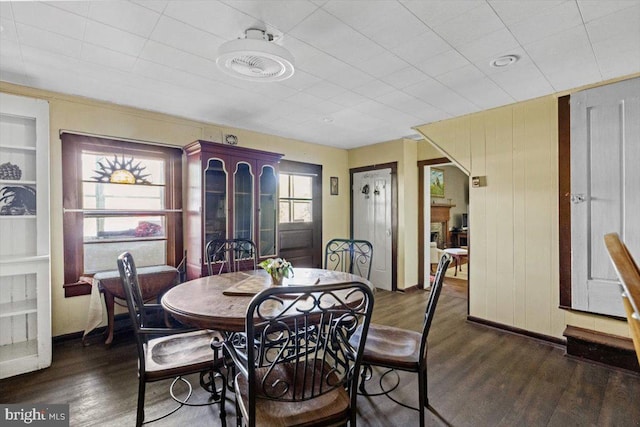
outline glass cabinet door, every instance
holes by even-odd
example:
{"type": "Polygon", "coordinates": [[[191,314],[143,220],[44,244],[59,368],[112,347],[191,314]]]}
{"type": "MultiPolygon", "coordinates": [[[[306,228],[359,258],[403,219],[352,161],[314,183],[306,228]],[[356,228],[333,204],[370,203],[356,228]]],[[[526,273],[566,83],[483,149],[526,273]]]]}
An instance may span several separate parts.
{"type": "Polygon", "coordinates": [[[216,159],[209,159],[207,168],[205,171],[205,188],[204,219],[205,235],[204,244],[212,240],[227,240],[227,174],[222,160],[216,159]]]}
{"type": "Polygon", "coordinates": [[[233,238],[237,238],[253,240],[253,220],[254,216],[253,201],[254,194],[253,189],[254,184],[252,171],[250,165],[246,163],[241,162],[237,164],[234,174],[234,223],[233,238]]]}
{"type": "Polygon", "coordinates": [[[277,222],[276,205],[277,201],[276,186],[276,176],[274,168],[270,166],[263,166],[260,177],[259,218],[260,225],[259,232],[259,257],[272,256],[276,256],[276,226],[277,222]]]}

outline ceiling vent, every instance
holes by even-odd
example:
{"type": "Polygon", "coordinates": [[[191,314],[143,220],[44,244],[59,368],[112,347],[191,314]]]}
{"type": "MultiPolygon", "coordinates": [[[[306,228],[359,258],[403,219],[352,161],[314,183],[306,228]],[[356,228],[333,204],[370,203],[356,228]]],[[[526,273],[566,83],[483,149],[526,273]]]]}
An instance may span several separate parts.
{"type": "Polygon", "coordinates": [[[267,82],[280,81],[290,78],[294,73],[294,59],[291,53],[283,47],[273,42],[273,35],[259,29],[247,29],[245,33],[245,38],[238,39],[227,42],[220,46],[216,63],[222,71],[232,76],[245,80],[267,82]]]}

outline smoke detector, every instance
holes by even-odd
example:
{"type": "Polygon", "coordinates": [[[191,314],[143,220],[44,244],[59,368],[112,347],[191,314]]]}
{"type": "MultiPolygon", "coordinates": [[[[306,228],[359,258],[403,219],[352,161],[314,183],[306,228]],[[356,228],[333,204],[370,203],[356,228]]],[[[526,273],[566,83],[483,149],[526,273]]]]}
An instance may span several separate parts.
{"type": "Polygon", "coordinates": [[[267,82],[280,81],[290,78],[294,73],[294,59],[291,53],[283,47],[273,42],[273,35],[259,29],[247,29],[245,33],[245,38],[236,39],[222,44],[218,51],[217,65],[225,73],[244,80],[267,82]]]}

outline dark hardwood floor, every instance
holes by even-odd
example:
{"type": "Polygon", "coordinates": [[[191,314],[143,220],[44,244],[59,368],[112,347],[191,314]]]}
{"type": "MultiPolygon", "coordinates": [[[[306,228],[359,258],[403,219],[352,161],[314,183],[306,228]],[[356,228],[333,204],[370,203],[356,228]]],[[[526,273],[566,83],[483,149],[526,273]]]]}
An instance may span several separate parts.
{"type": "MultiPolygon", "coordinates": [[[[439,303],[430,335],[429,372],[429,397],[433,412],[427,412],[426,423],[430,426],[640,426],[640,376],[565,357],[563,348],[467,322],[465,318],[467,303],[461,284],[451,281],[445,287],[439,303]]],[[[71,426],[134,426],[137,394],[136,355],[132,338],[126,334],[119,334],[110,350],[97,343],[84,348],[78,339],[55,344],[51,368],[0,381],[0,402],[5,403],[70,403],[71,426]]],[[[428,293],[421,291],[406,294],[378,291],[373,321],[419,331],[428,293]]],[[[360,396],[358,402],[360,426],[413,426],[418,424],[418,412],[400,407],[385,397],[368,398],[360,396]]],[[[220,424],[217,406],[180,409],[176,414],[151,425],[158,426],[199,426],[220,424]]],[[[147,394],[147,417],[152,417],[171,405],[167,390],[168,382],[149,384],[147,394]]],[[[394,393],[398,400],[414,405],[417,400],[417,382],[413,375],[401,374],[401,388],[394,393]]],[[[230,399],[226,404],[228,425],[235,425],[235,407],[230,399]]],[[[198,387],[194,387],[196,394],[193,399],[207,397],[198,387]]]]}

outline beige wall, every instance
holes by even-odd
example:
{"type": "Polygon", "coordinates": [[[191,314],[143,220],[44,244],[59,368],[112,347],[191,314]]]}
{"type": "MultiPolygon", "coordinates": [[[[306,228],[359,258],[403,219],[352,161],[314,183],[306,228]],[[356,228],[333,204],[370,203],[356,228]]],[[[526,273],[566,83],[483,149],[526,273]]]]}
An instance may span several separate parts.
{"type": "Polygon", "coordinates": [[[326,236],[328,229],[337,234],[348,235],[349,231],[349,209],[349,195],[346,186],[349,180],[347,151],[238,129],[233,129],[206,123],[192,121],[146,111],[23,87],[0,82],[0,91],[49,101],[50,110],[51,236],[51,264],[52,333],[56,336],[84,330],[89,300],[88,296],[65,298],[63,288],[62,192],[61,147],[59,136],[60,129],[94,134],[162,143],[181,147],[197,139],[204,139],[220,141],[223,134],[230,133],[237,135],[241,146],[283,153],[286,159],[323,165],[323,228],[326,236]],[[329,176],[339,176],[341,184],[340,196],[329,196],[329,176]]]}
{"type": "Polygon", "coordinates": [[[402,139],[367,146],[349,150],[348,160],[348,168],[355,168],[387,163],[397,162],[398,204],[398,234],[397,238],[398,252],[397,266],[398,264],[397,279],[398,289],[402,289],[416,285],[418,281],[417,272],[418,261],[417,256],[417,245],[418,207],[417,203],[418,187],[418,173],[417,166],[418,144],[415,140],[402,139]]]}
{"type": "Polygon", "coordinates": [[[470,189],[469,229],[472,255],[470,261],[470,315],[506,325],[560,338],[567,324],[623,336],[629,336],[627,323],[598,316],[570,312],[559,309],[558,218],[558,177],[557,99],[553,95],[463,117],[418,127],[418,131],[456,162],[469,171],[471,176],[486,176],[486,187],[470,189]]]}

